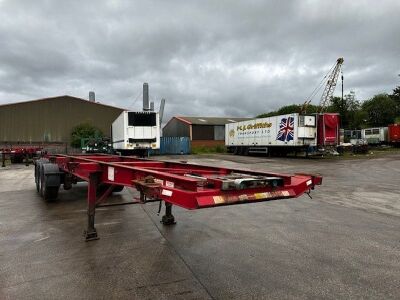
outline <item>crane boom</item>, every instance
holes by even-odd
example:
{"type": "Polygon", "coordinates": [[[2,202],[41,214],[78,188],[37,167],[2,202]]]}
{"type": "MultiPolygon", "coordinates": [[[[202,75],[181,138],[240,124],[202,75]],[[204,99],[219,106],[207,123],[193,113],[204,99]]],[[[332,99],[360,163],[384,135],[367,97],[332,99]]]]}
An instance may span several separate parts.
{"type": "Polygon", "coordinates": [[[319,108],[319,113],[323,112],[326,108],[332,97],[335,89],[336,87],[337,81],[340,71],[342,65],[344,61],[344,59],[342,58],[338,58],[335,66],[333,70],[329,75],[327,82],[320,101],[319,108]]]}

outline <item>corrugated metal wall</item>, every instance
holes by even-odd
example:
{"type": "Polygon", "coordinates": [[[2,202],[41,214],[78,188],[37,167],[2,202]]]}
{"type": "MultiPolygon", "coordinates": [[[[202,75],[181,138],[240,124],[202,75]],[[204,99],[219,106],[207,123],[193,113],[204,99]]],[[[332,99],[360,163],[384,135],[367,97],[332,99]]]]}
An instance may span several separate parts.
{"type": "Polygon", "coordinates": [[[192,140],[214,140],[214,126],[212,125],[192,125],[192,140]]]}
{"type": "Polygon", "coordinates": [[[189,137],[190,135],[190,125],[178,120],[174,118],[173,117],[166,125],[163,129],[163,136],[174,137],[189,137]]]}
{"type": "Polygon", "coordinates": [[[214,140],[217,140],[222,141],[220,140],[225,140],[225,126],[223,125],[215,125],[214,128],[214,140]]]}
{"type": "Polygon", "coordinates": [[[70,134],[73,127],[82,123],[88,122],[102,130],[105,135],[109,136],[110,126],[113,121],[123,110],[118,108],[94,103],[77,98],[68,96],[60,96],[62,97],[49,98],[36,101],[32,101],[0,106],[0,142],[68,142],[70,139],[70,134]]]}
{"type": "Polygon", "coordinates": [[[159,154],[190,154],[190,141],[189,137],[161,137],[160,142],[160,147],[159,154]]]}

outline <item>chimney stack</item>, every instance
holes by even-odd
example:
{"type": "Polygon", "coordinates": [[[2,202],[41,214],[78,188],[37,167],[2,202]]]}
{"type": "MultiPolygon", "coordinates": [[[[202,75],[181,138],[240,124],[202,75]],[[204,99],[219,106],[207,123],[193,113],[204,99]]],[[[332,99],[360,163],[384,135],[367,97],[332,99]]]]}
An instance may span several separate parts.
{"type": "Polygon", "coordinates": [[[89,101],[91,102],[95,102],[95,92],[93,91],[89,91],[89,101]]]}
{"type": "Polygon", "coordinates": [[[150,110],[149,101],[149,88],[148,83],[144,83],[143,86],[143,111],[148,111],[150,110]]]}
{"type": "Polygon", "coordinates": [[[154,111],[154,103],[152,100],[150,103],[150,111],[154,111]]]}

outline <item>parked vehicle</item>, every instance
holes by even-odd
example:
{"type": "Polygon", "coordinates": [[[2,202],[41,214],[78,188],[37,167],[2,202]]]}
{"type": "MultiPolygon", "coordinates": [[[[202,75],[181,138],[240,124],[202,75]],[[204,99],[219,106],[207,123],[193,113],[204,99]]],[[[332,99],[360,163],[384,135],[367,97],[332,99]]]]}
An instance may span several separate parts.
{"type": "Polygon", "coordinates": [[[388,142],[397,146],[399,146],[400,144],[400,124],[391,124],[389,125],[388,126],[388,142]]]}
{"type": "Polygon", "coordinates": [[[361,130],[361,138],[366,140],[369,145],[376,145],[386,143],[388,142],[388,127],[376,127],[372,128],[366,128],[361,130]]]}
{"type": "Polygon", "coordinates": [[[149,149],[160,149],[160,130],[159,115],[157,112],[149,111],[136,112],[130,111],[123,111],[120,115],[111,125],[112,144],[114,151],[121,153],[123,155],[129,155],[138,154],[142,156],[146,155],[149,149]]]}
{"type": "Polygon", "coordinates": [[[230,152],[237,154],[245,155],[253,153],[269,154],[273,155],[304,151],[308,153],[314,152],[318,149],[323,149],[329,146],[337,145],[339,140],[339,118],[337,114],[325,114],[301,115],[297,113],[283,115],[232,123],[225,125],[225,144],[230,152]]]}

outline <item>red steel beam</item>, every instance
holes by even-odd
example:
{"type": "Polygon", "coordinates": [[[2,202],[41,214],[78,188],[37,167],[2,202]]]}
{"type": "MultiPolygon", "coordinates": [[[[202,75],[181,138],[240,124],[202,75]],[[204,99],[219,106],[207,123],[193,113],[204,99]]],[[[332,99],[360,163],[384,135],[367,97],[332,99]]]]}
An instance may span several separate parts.
{"type": "Polygon", "coordinates": [[[298,197],[316,185],[321,184],[322,178],[318,176],[300,174],[292,175],[251,171],[203,166],[181,163],[164,162],[128,157],[97,155],[76,156],[56,155],[55,161],[63,171],[71,173],[82,180],[89,181],[90,174],[94,172],[98,173],[99,183],[118,185],[140,188],[139,181],[144,181],[146,177],[152,176],[157,184],[148,189],[149,193],[167,202],[189,209],[194,209],[222,205],[269,200],[274,199],[298,197]],[[221,181],[217,176],[226,175],[232,172],[257,176],[278,177],[284,179],[284,185],[279,187],[268,186],[242,190],[221,190],[221,181]],[[182,175],[192,173],[205,178],[199,179],[182,175]]]}

